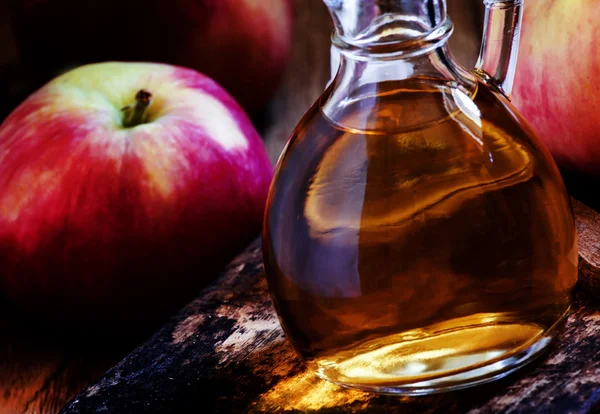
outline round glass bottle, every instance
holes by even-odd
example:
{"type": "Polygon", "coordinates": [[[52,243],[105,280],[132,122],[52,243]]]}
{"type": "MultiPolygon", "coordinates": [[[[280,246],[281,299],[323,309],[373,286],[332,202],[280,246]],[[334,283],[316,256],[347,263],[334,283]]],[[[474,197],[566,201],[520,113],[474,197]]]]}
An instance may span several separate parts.
{"type": "Polygon", "coordinates": [[[336,26],[332,44],[340,56],[340,68],[327,89],[296,127],[279,161],[269,197],[263,232],[266,274],[282,327],[302,359],[320,376],[343,386],[384,393],[425,394],[470,386],[504,376],[539,355],[557,335],[570,306],[570,294],[577,278],[577,243],[569,199],[556,165],[533,131],[508,101],[516,60],[522,2],[488,0],[482,52],[475,71],[467,71],[448,53],[447,40],[453,30],[443,0],[325,0],[336,26]]]}

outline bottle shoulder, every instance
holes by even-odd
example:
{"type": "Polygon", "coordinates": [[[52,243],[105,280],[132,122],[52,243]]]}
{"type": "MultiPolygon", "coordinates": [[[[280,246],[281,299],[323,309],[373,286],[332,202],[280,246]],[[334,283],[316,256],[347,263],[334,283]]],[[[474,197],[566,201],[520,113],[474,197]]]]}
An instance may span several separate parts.
{"type": "Polygon", "coordinates": [[[343,181],[362,174],[369,166],[382,165],[382,175],[396,176],[395,182],[409,188],[417,180],[421,182],[443,180],[449,177],[472,176],[481,178],[481,174],[487,175],[490,182],[502,182],[507,186],[514,180],[527,180],[536,175],[538,170],[543,169],[555,177],[559,176],[553,160],[535,133],[503,94],[481,80],[470,94],[450,83],[431,82],[428,78],[409,83],[380,84],[364,92],[362,98],[348,103],[333,114],[326,114],[323,108],[332,90],[326,91],[307,113],[294,132],[282,157],[284,166],[295,165],[294,169],[313,170],[320,168],[343,181]]]}
{"type": "Polygon", "coordinates": [[[291,137],[305,134],[313,123],[323,119],[328,121],[333,128],[361,133],[367,135],[384,135],[409,133],[434,127],[440,123],[457,122],[465,118],[469,119],[481,128],[486,124],[493,123],[505,126],[514,131],[521,129],[520,135],[530,136],[536,141],[535,133],[506,96],[498,89],[479,77],[468,89],[455,82],[423,77],[402,81],[391,81],[372,83],[360,86],[350,95],[340,100],[336,95],[336,87],[332,82],[305,114],[291,137]],[[338,102],[332,103],[335,98],[338,102]]]}

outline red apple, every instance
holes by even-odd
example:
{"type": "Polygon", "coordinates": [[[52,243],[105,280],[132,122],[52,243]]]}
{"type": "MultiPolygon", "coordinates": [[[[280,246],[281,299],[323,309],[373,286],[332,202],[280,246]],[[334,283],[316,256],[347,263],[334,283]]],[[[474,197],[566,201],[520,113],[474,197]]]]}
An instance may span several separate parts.
{"type": "Polygon", "coordinates": [[[161,64],[104,63],[84,66],[58,77],[24,101],[0,126],[0,293],[16,303],[52,314],[78,316],[95,321],[144,321],[173,310],[195,295],[205,283],[259,232],[272,169],[263,143],[243,111],[229,95],[211,79],[193,70],[161,64]]]}
{"type": "Polygon", "coordinates": [[[600,124],[598,118],[600,107],[600,84],[594,81],[600,70],[600,56],[597,23],[600,18],[600,6],[593,0],[528,0],[525,5],[521,44],[514,89],[514,103],[533,126],[563,169],[600,176],[600,124]]]}
{"type": "Polygon", "coordinates": [[[290,0],[76,0],[13,0],[17,40],[22,60],[41,72],[44,81],[49,79],[49,70],[56,71],[74,64],[115,60],[164,62],[193,68],[206,74],[221,84],[248,110],[253,111],[265,104],[277,86],[290,53],[292,29],[292,14],[290,0]]]}

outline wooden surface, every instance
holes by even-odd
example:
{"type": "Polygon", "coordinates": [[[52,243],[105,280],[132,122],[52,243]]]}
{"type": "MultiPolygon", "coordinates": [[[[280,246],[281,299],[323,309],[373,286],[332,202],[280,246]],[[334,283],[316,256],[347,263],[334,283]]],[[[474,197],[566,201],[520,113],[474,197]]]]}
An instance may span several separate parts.
{"type": "MultiPolygon", "coordinates": [[[[169,323],[99,380],[85,389],[60,412],[64,414],[103,412],[119,413],[260,412],[308,411],[334,413],[356,412],[449,413],[588,413],[596,410],[600,401],[600,353],[597,348],[600,335],[600,308],[583,293],[578,292],[564,332],[548,355],[504,379],[494,383],[462,391],[427,397],[387,397],[343,389],[318,378],[306,370],[284,337],[268,294],[259,244],[255,243],[236,259],[218,281],[184,309],[169,323]]],[[[599,215],[586,213],[578,217],[577,227],[590,241],[582,255],[597,254],[600,244],[600,227],[596,226],[599,215]]]]}
{"type": "Polygon", "coordinates": [[[100,346],[93,346],[89,344],[73,344],[58,338],[52,333],[31,332],[32,325],[9,312],[2,320],[2,334],[0,334],[0,414],[35,413],[55,413],[84,386],[102,374],[127,354],[128,349],[123,349],[119,352],[110,352],[100,346]]]}
{"type": "Polygon", "coordinates": [[[600,229],[600,216],[593,210],[578,201],[574,200],[573,205],[574,212],[579,219],[577,223],[578,227],[579,259],[579,284],[591,294],[600,298],[600,239],[598,239],[598,229],[600,229]]]}

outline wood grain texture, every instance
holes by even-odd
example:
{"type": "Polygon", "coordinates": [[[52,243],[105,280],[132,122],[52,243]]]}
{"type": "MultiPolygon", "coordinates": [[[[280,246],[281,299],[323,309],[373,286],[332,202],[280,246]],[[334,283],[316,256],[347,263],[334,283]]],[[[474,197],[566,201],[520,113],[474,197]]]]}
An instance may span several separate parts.
{"type": "Polygon", "coordinates": [[[57,330],[44,326],[6,306],[0,300],[0,324],[3,328],[0,332],[0,414],[55,413],[80,390],[124,357],[134,346],[115,347],[105,343],[107,338],[100,341],[75,340],[74,336],[63,331],[58,335],[57,330]]]}
{"type": "MultiPolygon", "coordinates": [[[[284,336],[280,327],[267,290],[260,247],[257,241],[234,261],[220,279],[149,340],[112,369],[99,381],[85,389],[60,412],[64,414],[103,412],[119,413],[134,412],[169,413],[204,412],[275,412],[310,411],[328,413],[363,412],[444,413],[589,413],[600,403],[600,353],[597,345],[600,334],[600,309],[581,293],[577,295],[564,332],[555,347],[540,360],[498,382],[462,391],[427,397],[388,397],[347,390],[319,379],[305,369],[284,336]]],[[[591,228],[599,219],[595,213],[578,217],[578,228],[586,228],[587,237],[600,238],[600,227],[591,228]]]]}
{"type": "Polygon", "coordinates": [[[600,215],[585,205],[574,199],[572,199],[573,210],[577,218],[576,222],[577,226],[579,249],[580,256],[579,259],[579,283],[594,296],[600,297],[600,236],[599,232],[600,226],[600,215]]]}

